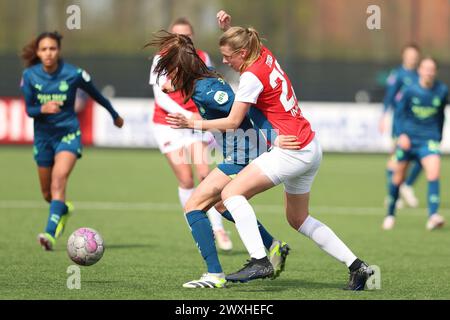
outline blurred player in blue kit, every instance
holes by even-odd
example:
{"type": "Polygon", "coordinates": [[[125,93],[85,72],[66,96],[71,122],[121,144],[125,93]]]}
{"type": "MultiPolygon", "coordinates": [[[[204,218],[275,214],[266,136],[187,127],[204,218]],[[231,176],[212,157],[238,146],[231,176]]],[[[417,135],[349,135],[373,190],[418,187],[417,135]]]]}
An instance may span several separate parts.
{"type": "MultiPolygon", "coordinates": [[[[383,103],[384,105],[383,116],[380,122],[380,130],[382,133],[386,131],[386,126],[388,111],[392,109],[392,128],[391,133],[394,145],[399,135],[399,130],[401,118],[399,116],[399,112],[396,103],[396,97],[400,92],[418,81],[417,66],[420,60],[420,48],[416,45],[411,43],[404,46],[402,52],[402,64],[391,72],[387,80],[386,93],[383,103]]],[[[422,170],[421,161],[414,161],[408,177],[405,182],[401,185],[400,190],[401,199],[397,201],[397,208],[403,207],[402,198],[408,207],[418,207],[418,200],[415,195],[412,187],[422,170]]],[[[395,146],[386,165],[387,189],[389,194],[389,186],[395,167],[395,146]]],[[[390,229],[390,224],[383,225],[383,229],[390,229]]],[[[389,201],[386,198],[386,204],[389,201]]]]}
{"type": "Polygon", "coordinates": [[[428,211],[429,217],[425,227],[429,230],[433,230],[442,227],[445,222],[444,218],[438,213],[440,201],[440,188],[439,184],[440,170],[440,143],[442,139],[444,120],[444,110],[448,100],[448,87],[436,79],[437,71],[437,62],[431,58],[424,58],[418,67],[419,81],[408,87],[397,96],[397,106],[400,119],[398,131],[399,136],[397,145],[396,156],[397,165],[389,189],[389,199],[388,214],[385,219],[383,225],[389,225],[391,230],[395,223],[395,203],[399,196],[399,189],[404,180],[409,163],[413,161],[419,161],[424,169],[428,185],[428,211]]]}

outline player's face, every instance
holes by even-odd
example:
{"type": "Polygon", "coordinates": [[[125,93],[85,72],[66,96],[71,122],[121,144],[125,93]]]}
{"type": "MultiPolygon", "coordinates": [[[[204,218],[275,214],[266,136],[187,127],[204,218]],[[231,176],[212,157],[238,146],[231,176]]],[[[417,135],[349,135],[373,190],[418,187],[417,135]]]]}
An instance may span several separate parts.
{"type": "Polygon", "coordinates": [[[409,69],[416,69],[420,59],[420,55],[418,51],[414,48],[406,48],[404,52],[403,53],[403,64],[409,69]]]}
{"type": "Polygon", "coordinates": [[[234,51],[227,45],[225,45],[220,47],[220,51],[223,57],[223,63],[229,66],[234,70],[238,72],[240,71],[240,68],[245,61],[245,50],[234,51]]]}
{"type": "Polygon", "coordinates": [[[418,70],[419,75],[422,81],[423,82],[428,85],[432,85],[434,83],[437,73],[437,67],[433,60],[428,59],[424,59],[421,63],[418,70]]]}
{"type": "Polygon", "coordinates": [[[45,67],[51,67],[58,63],[57,62],[59,58],[59,53],[60,49],[59,49],[57,41],[51,38],[43,38],[39,43],[37,51],[37,55],[40,59],[42,63],[45,67]]]}
{"type": "Polygon", "coordinates": [[[177,25],[174,25],[172,28],[171,32],[176,34],[185,35],[191,38],[192,40],[193,36],[193,32],[190,26],[188,25],[181,24],[177,25]]]}

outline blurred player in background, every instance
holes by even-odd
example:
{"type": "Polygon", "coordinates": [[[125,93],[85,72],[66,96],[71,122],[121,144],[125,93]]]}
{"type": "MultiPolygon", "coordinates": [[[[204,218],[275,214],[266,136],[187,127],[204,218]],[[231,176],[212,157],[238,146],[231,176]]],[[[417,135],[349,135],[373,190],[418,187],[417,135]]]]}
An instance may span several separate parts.
{"type": "Polygon", "coordinates": [[[259,156],[247,166],[230,182],[225,187],[221,194],[223,202],[235,221],[237,230],[251,258],[242,269],[226,276],[227,281],[238,282],[246,282],[254,279],[271,277],[274,271],[265,251],[264,244],[258,230],[256,217],[248,199],[283,182],[285,189],[286,216],[289,223],[295,230],[311,239],[323,250],[347,266],[350,272],[350,277],[346,289],[351,290],[363,290],[367,280],[373,272],[363,261],[357,258],[329,227],[309,215],[309,193],[322,158],[321,147],[308,121],[303,117],[291,83],[271,52],[262,45],[258,32],[252,28],[230,27],[231,17],[223,10],[216,15],[221,29],[226,30],[220,39],[220,48],[223,58],[223,62],[241,74],[239,86],[233,105],[227,117],[213,120],[202,120],[188,119],[180,115],[168,115],[169,122],[175,126],[192,128],[225,130],[238,128],[252,105],[256,107],[278,134],[296,137],[298,144],[297,150],[286,150],[276,146],[259,156]]]}
{"type": "Polygon", "coordinates": [[[79,123],[74,108],[74,102],[77,89],[81,88],[108,111],[113,119],[115,126],[121,128],[124,122],[108,100],[101,94],[93,84],[90,75],[85,71],[63,61],[60,56],[62,36],[56,32],[44,32],[23,49],[22,57],[27,67],[23,72],[21,86],[25,100],[27,114],[34,119],[34,157],[38,167],[38,171],[42,194],[45,200],[50,203],[49,215],[45,233],[39,234],[38,239],[42,247],[48,251],[52,250],[55,244],[56,238],[62,234],[69,214],[69,208],[66,202],[66,188],[69,176],[77,161],[82,155],[81,135],[79,123]]]}
{"type": "MultiPolygon", "coordinates": [[[[238,131],[223,132],[216,138],[223,150],[223,163],[219,164],[197,187],[187,202],[184,209],[193,237],[207,266],[207,272],[198,280],[194,280],[184,284],[185,288],[219,288],[224,286],[226,282],[214,245],[214,240],[212,231],[205,211],[219,202],[218,207],[224,217],[234,223],[232,216],[221,204],[221,192],[232,179],[237,174],[252,160],[267,149],[266,137],[270,142],[271,135],[267,133],[267,121],[261,122],[262,118],[258,110],[252,107],[249,113],[240,125],[238,131]],[[259,135],[258,127],[264,130],[265,135],[259,135]]],[[[196,54],[196,50],[191,40],[186,36],[167,33],[158,37],[150,44],[157,47],[164,53],[155,68],[155,72],[160,76],[167,72],[172,80],[169,86],[168,82],[163,86],[169,92],[174,90],[172,86],[182,88],[185,97],[193,99],[203,119],[213,119],[226,117],[229,113],[234,100],[234,94],[231,87],[212,69],[207,67],[200,57],[196,54]]],[[[289,252],[289,246],[284,242],[277,240],[258,222],[258,227],[265,247],[269,253],[270,261],[275,271],[273,278],[277,277],[284,270],[286,258],[289,252]]],[[[293,141],[295,137],[280,136],[277,142],[281,148],[297,148],[298,142],[293,141]]]]}
{"type": "Polygon", "coordinates": [[[397,164],[390,187],[390,201],[388,209],[388,214],[383,223],[386,229],[393,229],[395,222],[395,202],[399,196],[399,189],[404,180],[409,163],[413,161],[420,161],[424,169],[428,183],[428,210],[429,216],[426,227],[429,231],[444,226],[445,220],[438,212],[440,201],[440,189],[439,185],[440,169],[440,144],[442,136],[444,121],[444,110],[448,100],[448,86],[436,80],[437,70],[437,65],[435,60],[431,58],[426,58],[421,61],[418,71],[420,81],[408,87],[397,96],[397,105],[400,121],[399,135],[396,156],[397,164]]]}
{"type": "MultiPolygon", "coordinates": [[[[396,96],[403,90],[418,81],[417,67],[420,60],[420,48],[416,45],[411,43],[404,46],[402,53],[402,65],[392,71],[387,80],[386,94],[384,100],[384,107],[383,116],[380,122],[380,130],[383,134],[387,130],[386,126],[389,108],[392,110],[392,129],[391,134],[394,144],[392,153],[386,165],[387,191],[389,195],[389,187],[395,167],[395,144],[399,134],[398,130],[400,126],[399,122],[401,121],[396,103],[396,96]]],[[[408,207],[418,207],[418,200],[415,195],[412,186],[416,181],[422,169],[420,161],[414,161],[410,172],[405,182],[400,186],[400,194],[408,207]]],[[[397,208],[400,208],[404,205],[400,198],[397,202],[397,208]]],[[[385,203],[387,207],[389,199],[387,197],[385,203]]],[[[383,229],[390,228],[387,224],[383,229]]]]}
{"type": "MultiPolygon", "coordinates": [[[[209,173],[208,159],[204,159],[207,152],[208,144],[214,139],[211,134],[189,129],[181,130],[176,130],[170,127],[165,119],[168,113],[179,113],[184,114],[187,118],[194,117],[201,118],[195,105],[191,99],[184,103],[184,97],[180,91],[171,92],[167,94],[160,89],[166,81],[165,77],[158,78],[153,71],[160,58],[160,53],[154,57],[150,76],[150,83],[153,87],[155,100],[155,108],[153,120],[155,136],[160,150],[166,157],[178,181],[178,193],[180,202],[183,208],[195,189],[194,184],[192,162],[195,166],[198,181],[202,181],[209,173]]],[[[216,240],[220,249],[227,251],[232,249],[232,243],[228,235],[223,226],[221,215],[213,206],[208,212],[216,240]]],[[[173,33],[185,35],[192,38],[194,34],[193,28],[190,22],[184,18],[178,18],[171,24],[170,31],[173,33]]],[[[208,53],[197,49],[197,53],[208,67],[212,65],[208,53]]]]}

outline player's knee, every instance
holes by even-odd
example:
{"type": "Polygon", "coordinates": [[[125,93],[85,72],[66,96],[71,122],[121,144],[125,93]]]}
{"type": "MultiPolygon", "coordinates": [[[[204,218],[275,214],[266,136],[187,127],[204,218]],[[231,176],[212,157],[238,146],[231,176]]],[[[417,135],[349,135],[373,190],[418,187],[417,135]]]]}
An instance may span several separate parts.
{"type": "Polygon", "coordinates": [[[52,198],[51,197],[51,193],[49,189],[47,189],[43,190],[45,189],[41,190],[42,195],[45,201],[49,203],[50,203],[52,198]]]}
{"type": "Polygon", "coordinates": [[[184,207],[184,212],[186,213],[190,212],[194,210],[198,210],[199,208],[199,201],[198,203],[197,199],[191,197],[186,203],[184,207]]]}
{"type": "Polygon", "coordinates": [[[185,189],[190,189],[194,188],[194,180],[192,176],[192,175],[187,174],[183,174],[178,176],[179,187],[185,189]]]}
{"type": "Polygon", "coordinates": [[[287,220],[289,224],[293,229],[298,230],[302,225],[306,219],[308,215],[308,213],[303,213],[301,214],[291,215],[287,215],[287,220]]]}

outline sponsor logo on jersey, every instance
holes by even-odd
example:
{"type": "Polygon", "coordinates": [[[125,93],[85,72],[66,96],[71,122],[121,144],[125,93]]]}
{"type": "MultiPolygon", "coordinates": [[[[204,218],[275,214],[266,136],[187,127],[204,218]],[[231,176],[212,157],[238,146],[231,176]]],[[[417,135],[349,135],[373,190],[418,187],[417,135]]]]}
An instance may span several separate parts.
{"type": "Polygon", "coordinates": [[[204,115],[206,111],[205,110],[203,107],[200,107],[199,110],[202,115],[204,115]]]}
{"type": "Polygon", "coordinates": [[[440,98],[436,96],[436,97],[433,98],[432,105],[435,107],[439,107],[441,104],[441,100],[440,98]]]}
{"type": "Polygon", "coordinates": [[[40,84],[35,84],[34,87],[39,91],[43,90],[42,89],[42,85],[40,84]]]}
{"type": "Polygon", "coordinates": [[[412,98],[412,103],[416,105],[419,105],[421,102],[419,98],[415,97],[412,98]]]}
{"type": "Polygon", "coordinates": [[[67,82],[63,80],[64,81],[61,81],[59,86],[59,90],[63,92],[67,91],[69,88],[69,86],[67,82]]]}
{"type": "Polygon", "coordinates": [[[85,71],[83,69],[82,74],[82,78],[87,82],[89,82],[91,80],[91,76],[85,71]]]}
{"type": "Polygon", "coordinates": [[[224,91],[217,91],[214,96],[214,100],[221,105],[226,103],[228,100],[229,99],[228,94],[224,91]]]}
{"type": "Polygon", "coordinates": [[[269,55],[268,55],[266,59],[266,62],[265,62],[268,67],[271,68],[273,63],[273,57],[269,55]]]}
{"type": "Polygon", "coordinates": [[[396,80],[396,72],[395,74],[394,72],[390,74],[387,80],[387,82],[390,86],[391,85],[395,84],[396,80]]]}

